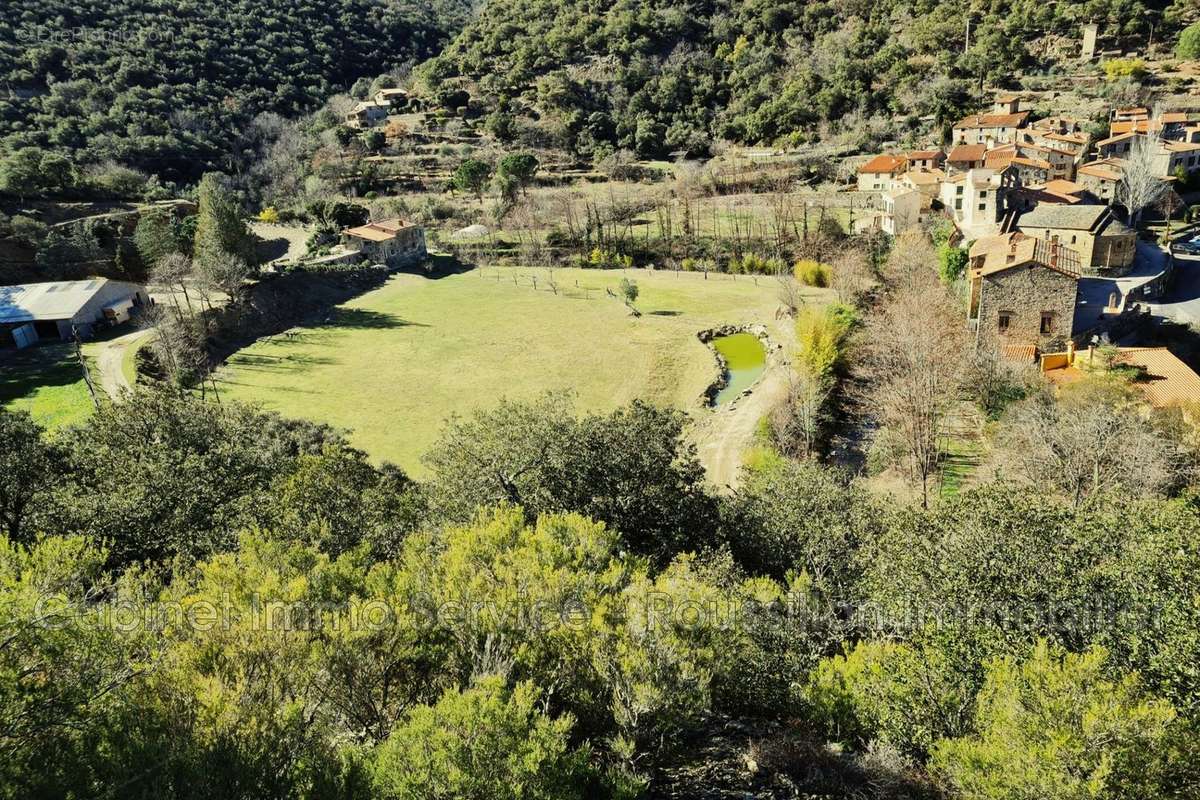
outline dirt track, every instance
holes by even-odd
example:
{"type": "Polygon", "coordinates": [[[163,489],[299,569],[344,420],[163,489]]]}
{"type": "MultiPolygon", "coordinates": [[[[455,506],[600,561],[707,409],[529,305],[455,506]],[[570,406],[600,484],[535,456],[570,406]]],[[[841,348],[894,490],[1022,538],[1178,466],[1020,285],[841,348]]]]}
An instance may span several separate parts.
{"type": "MultiPolygon", "coordinates": [[[[788,389],[788,372],[791,368],[787,349],[772,349],[769,354],[764,372],[751,388],[750,392],[719,408],[704,412],[696,421],[692,434],[697,444],[699,458],[705,467],[710,484],[722,491],[738,487],[742,462],[745,454],[753,445],[759,421],[786,398],[788,389]]],[[[772,343],[780,342],[785,334],[777,324],[771,330],[772,343]]]]}
{"type": "Polygon", "coordinates": [[[122,371],[122,363],[126,350],[149,331],[143,330],[136,330],[100,344],[95,363],[99,382],[104,391],[111,399],[116,400],[125,392],[133,390],[122,371]]]}

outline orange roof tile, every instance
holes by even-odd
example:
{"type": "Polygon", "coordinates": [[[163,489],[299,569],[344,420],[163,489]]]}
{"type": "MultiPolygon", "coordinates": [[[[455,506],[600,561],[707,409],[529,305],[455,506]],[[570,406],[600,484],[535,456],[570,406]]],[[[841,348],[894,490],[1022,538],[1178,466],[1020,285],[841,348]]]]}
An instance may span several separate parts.
{"type": "Polygon", "coordinates": [[[1135,386],[1152,406],[1161,407],[1200,401],[1200,376],[1165,347],[1149,348],[1120,348],[1116,362],[1139,368],[1143,373],[1135,382],[1135,386]]]}
{"type": "Polygon", "coordinates": [[[1029,115],[1029,111],[1022,111],[1010,114],[979,114],[969,115],[953,125],[955,129],[996,128],[1005,127],[1018,128],[1022,126],[1029,115]]]}
{"type": "Polygon", "coordinates": [[[883,154],[878,155],[859,167],[858,172],[862,174],[896,174],[904,171],[906,167],[906,160],[900,156],[883,154]]]}
{"type": "Polygon", "coordinates": [[[950,152],[947,159],[952,162],[969,162],[982,161],[988,149],[982,144],[971,145],[961,144],[954,147],[950,152]]]}
{"type": "Polygon", "coordinates": [[[394,238],[399,231],[411,225],[399,218],[395,218],[366,224],[367,225],[350,228],[344,231],[345,235],[372,241],[381,242],[394,238]]]}

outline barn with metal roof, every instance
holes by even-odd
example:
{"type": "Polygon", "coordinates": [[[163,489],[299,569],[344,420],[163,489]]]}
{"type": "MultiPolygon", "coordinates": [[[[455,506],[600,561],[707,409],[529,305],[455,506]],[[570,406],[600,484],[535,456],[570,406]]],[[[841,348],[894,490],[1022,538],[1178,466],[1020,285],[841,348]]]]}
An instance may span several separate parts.
{"type": "Polygon", "coordinates": [[[150,300],[144,288],[136,284],[97,277],[84,280],[23,284],[0,287],[0,345],[23,347],[43,339],[71,339],[77,331],[80,338],[89,338],[98,326],[123,322],[150,300]]]}

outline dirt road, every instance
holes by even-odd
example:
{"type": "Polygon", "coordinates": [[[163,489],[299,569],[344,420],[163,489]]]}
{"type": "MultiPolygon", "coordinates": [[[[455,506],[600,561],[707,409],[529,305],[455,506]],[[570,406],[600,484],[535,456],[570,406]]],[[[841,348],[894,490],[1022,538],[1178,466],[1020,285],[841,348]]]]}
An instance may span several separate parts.
{"type": "MultiPolygon", "coordinates": [[[[759,421],[787,397],[790,365],[786,351],[774,348],[770,353],[763,373],[747,395],[739,397],[730,403],[702,413],[695,423],[692,434],[697,444],[699,458],[705,467],[710,484],[721,490],[736,488],[739,484],[742,461],[746,453],[753,445],[759,421]]],[[[778,335],[776,331],[772,331],[772,336],[778,335]]]]}
{"type": "Polygon", "coordinates": [[[137,330],[98,344],[95,362],[98,382],[109,397],[117,401],[123,393],[132,389],[122,369],[123,360],[127,349],[150,332],[145,330],[137,330]]]}

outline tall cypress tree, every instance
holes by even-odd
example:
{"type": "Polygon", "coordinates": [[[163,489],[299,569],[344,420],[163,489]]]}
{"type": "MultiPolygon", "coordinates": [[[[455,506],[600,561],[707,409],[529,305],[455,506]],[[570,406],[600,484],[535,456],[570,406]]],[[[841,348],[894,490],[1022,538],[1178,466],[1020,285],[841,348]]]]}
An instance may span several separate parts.
{"type": "Polygon", "coordinates": [[[214,264],[231,255],[241,259],[251,266],[257,264],[253,237],[242,218],[236,201],[224,183],[219,173],[205,173],[198,186],[199,202],[194,254],[195,261],[202,266],[214,264]]]}

